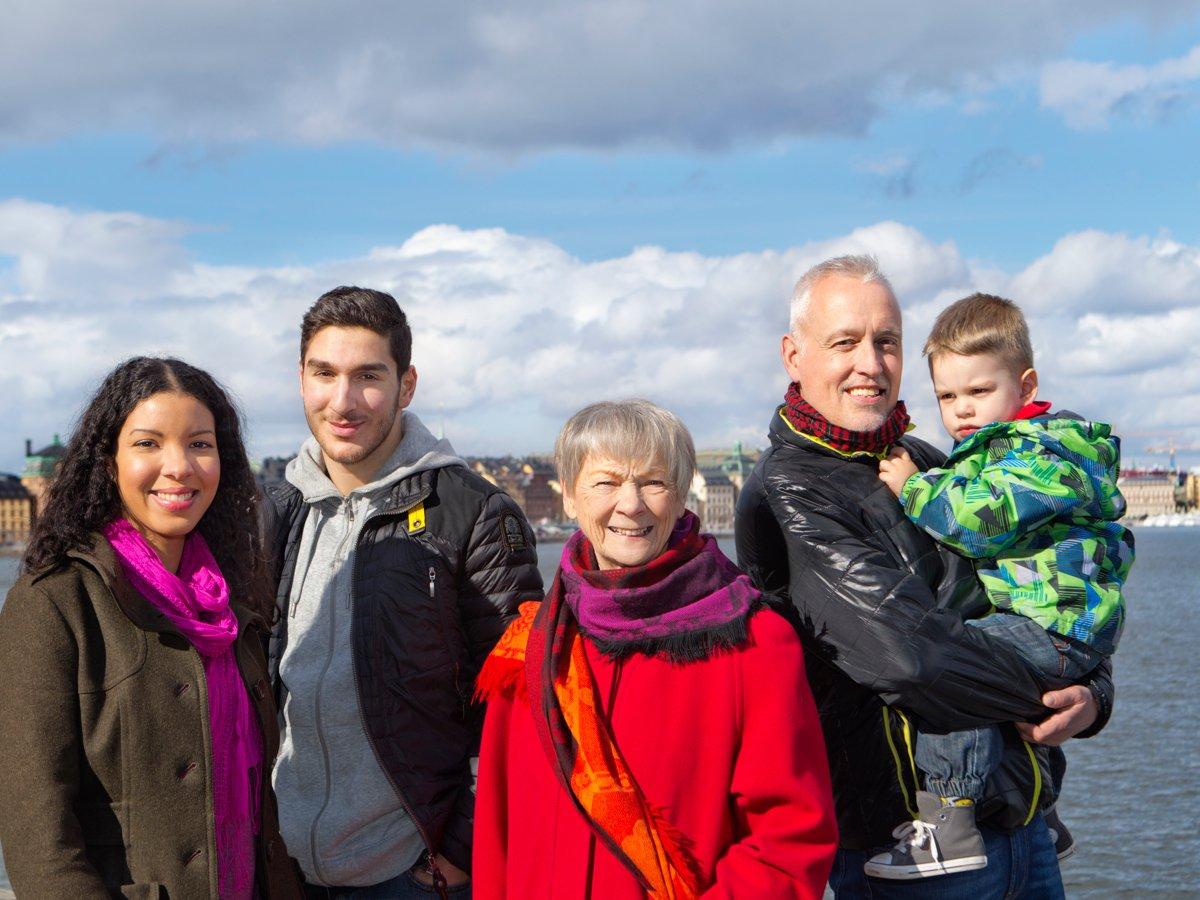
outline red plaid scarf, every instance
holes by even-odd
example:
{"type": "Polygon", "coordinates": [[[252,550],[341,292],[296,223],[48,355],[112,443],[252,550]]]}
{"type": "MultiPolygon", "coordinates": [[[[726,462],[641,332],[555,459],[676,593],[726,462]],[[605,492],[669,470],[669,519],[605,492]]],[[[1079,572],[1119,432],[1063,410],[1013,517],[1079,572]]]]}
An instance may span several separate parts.
{"type": "Polygon", "coordinates": [[[831,423],[802,397],[799,383],[793,382],[788,388],[782,413],[795,430],[811,436],[845,454],[860,453],[880,454],[884,452],[904,435],[909,425],[910,419],[902,401],[898,402],[883,424],[875,430],[866,432],[856,432],[831,423]]]}

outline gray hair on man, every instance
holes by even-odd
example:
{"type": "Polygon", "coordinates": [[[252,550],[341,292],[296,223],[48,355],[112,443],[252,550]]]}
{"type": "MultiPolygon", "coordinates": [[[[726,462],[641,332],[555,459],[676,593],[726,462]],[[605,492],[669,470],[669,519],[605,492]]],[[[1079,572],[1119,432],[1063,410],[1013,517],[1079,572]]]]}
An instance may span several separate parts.
{"type": "Polygon", "coordinates": [[[880,269],[878,261],[873,255],[841,255],[813,265],[799,280],[794,289],[790,303],[789,330],[794,335],[798,334],[809,307],[812,293],[817,284],[825,278],[834,276],[859,279],[863,284],[879,283],[895,296],[890,282],[880,269]]]}
{"type": "Polygon", "coordinates": [[[589,457],[625,462],[661,463],[666,468],[668,484],[678,499],[685,500],[696,469],[696,457],[692,437],[683,422],[673,413],[647,400],[632,398],[593,403],[576,412],[562,428],[555,445],[554,462],[564,493],[573,493],[580,474],[589,457]]]}

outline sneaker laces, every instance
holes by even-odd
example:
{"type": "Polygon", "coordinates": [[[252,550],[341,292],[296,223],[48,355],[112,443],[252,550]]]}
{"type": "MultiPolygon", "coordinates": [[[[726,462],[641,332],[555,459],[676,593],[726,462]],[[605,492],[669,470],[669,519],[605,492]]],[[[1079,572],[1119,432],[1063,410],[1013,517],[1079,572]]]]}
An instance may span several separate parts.
{"type": "Polygon", "coordinates": [[[941,856],[935,833],[937,829],[936,825],[918,819],[905,822],[894,829],[892,836],[898,839],[899,843],[897,849],[914,848],[927,848],[934,861],[941,862],[941,856]]]}

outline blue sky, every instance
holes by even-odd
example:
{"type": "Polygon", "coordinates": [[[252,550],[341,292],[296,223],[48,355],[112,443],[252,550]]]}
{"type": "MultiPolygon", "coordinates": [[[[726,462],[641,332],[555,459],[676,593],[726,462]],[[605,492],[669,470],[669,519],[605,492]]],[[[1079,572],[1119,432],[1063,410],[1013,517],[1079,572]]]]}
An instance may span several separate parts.
{"type": "Polygon", "coordinates": [[[720,5],[523,3],[499,12],[469,4],[460,18],[398,4],[355,3],[356,16],[331,17],[319,4],[266,5],[252,16],[231,3],[151,12],[117,2],[108,28],[64,37],[70,7],[53,3],[15,13],[0,73],[0,349],[10,373],[0,377],[5,434],[0,470],[19,470],[23,439],[65,430],[86,389],[115,361],[134,352],[172,352],[204,362],[242,394],[257,452],[288,452],[303,432],[287,354],[299,313],[325,286],[369,279],[405,294],[431,357],[419,397],[466,452],[546,449],[570,407],[613,392],[648,393],[687,413],[699,443],[759,442],[783,377],[773,356],[786,311],[787,283],[824,253],[867,248],[895,268],[910,335],[906,394],[937,437],[916,352],[936,308],[972,288],[1008,291],[1025,306],[1063,398],[1138,435],[1125,452],[1163,435],[1200,442],[1200,214],[1200,2],[1011,4],[1002,15],[987,3],[864,4],[860,23],[817,6],[746,3],[736,20],[720,5]],[[251,309],[267,317],[227,334],[229,311],[251,309]],[[1131,345],[1116,375],[1104,369],[1105,349],[1131,345]],[[62,355],[73,328],[87,332],[86,352],[62,355]],[[571,361],[596,355],[587,375],[570,374],[571,361]],[[545,386],[565,377],[575,392],[545,386]],[[696,30],[679,36],[681,16],[696,30]]]}

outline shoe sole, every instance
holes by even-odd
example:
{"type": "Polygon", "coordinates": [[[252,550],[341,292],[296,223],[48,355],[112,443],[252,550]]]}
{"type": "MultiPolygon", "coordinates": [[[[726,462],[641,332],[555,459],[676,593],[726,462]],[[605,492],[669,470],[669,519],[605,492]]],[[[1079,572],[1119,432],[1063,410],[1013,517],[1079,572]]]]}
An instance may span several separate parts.
{"type": "Polygon", "coordinates": [[[922,863],[904,867],[875,865],[869,862],[864,865],[865,874],[872,877],[890,880],[910,880],[985,868],[987,864],[987,856],[966,857],[945,862],[922,863]]]}
{"type": "Polygon", "coordinates": [[[1073,856],[1076,851],[1076,844],[1072,843],[1072,844],[1060,852],[1057,853],[1057,859],[1061,862],[1073,856]]]}

